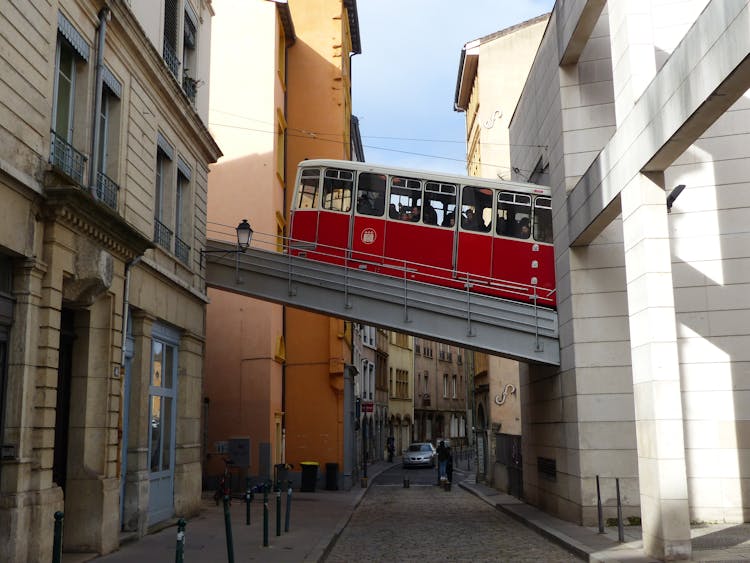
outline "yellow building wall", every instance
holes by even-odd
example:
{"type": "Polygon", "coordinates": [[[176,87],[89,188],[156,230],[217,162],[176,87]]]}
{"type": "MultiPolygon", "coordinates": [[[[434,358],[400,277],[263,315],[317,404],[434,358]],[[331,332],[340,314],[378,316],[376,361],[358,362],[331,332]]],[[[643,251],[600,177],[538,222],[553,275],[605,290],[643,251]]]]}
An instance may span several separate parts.
{"type": "MultiPolygon", "coordinates": [[[[298,162],[307,158],[325,158],[348,159],[350,153],[348,137],[350,115],[349,92],[349,55],[343,35],[348,32],[347,18],[340,0],[293,0],[289,3],[298,39],[288,56],[288,99],[287,114],[289,130],[298,132],[288,137],[287,154],[287,178],[294,178],[298,162]],[[307,131],[313,134],[300,135],[298,131],[307,131]]],[[[333,462],[343,465],[343,364],[351,362],[351,344],[349,324],[337,319],[287,308],[285,325],[287,350],[286,375],[286,449],[287,461],[296,465],[301,461],[316,461],[322,464],[333,462]]],[[[288,204],[291,197],[291,189],[288,194],[288,204]]]]}

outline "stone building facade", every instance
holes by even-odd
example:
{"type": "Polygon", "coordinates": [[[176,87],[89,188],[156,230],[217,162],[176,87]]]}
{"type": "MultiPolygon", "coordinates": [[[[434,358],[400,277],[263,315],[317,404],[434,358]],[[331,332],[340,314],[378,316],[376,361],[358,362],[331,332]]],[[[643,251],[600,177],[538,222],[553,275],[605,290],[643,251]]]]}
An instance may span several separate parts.
{"type": "Polygon", "coordinates": [[[59,0],[42,4],[26,0],[6,5],[0,13],[0,56],[5,70],[0,92],[0,201],[0,420],[0,561],[50,561],[54,516],[59,510],[65,517],[64,551],[106,553],[118,548],[121,529],[143,536],[150,526],[173,516],[195,514],[200,506],[200,419],[205,297],[198,253],[205,243],[207,166],[221,154],[207,130],[207,90],[194,88],[196,81],[208,79],[211,7],[207,0],[104,2],[59,0]]]}
{"type": "Polygon", "coordinates": [[[528,500],[561,517],[589,526],[596,522],[596,478],[600,478],[606,517],[614,515],[615,479],[619,477],[625,516],[641,516],[645,552],[658,559],[690,559],[690,522],[747,522],[750,511],[747,428],[750,387],[748,356],[749,234],[746,226],[750,200],[748,70],[750,11],[748,2],[631,0],[556,2],[510,127],[511,159],[516,179],[535,179],[552,187],[561,359],[559,369],[531,366],[521,385],[524,446],[524,494],[528,500]]]}

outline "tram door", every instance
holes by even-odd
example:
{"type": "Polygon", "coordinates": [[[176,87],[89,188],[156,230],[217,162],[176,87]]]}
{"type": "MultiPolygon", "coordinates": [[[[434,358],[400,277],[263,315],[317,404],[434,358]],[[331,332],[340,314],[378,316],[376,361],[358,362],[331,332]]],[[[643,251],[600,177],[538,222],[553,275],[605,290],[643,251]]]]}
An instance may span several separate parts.
{"type": "Polygon", "coordinates": [[[351,220],[352,200],[354,188],[354,172],[350,170],[329,168],[324,171],[323,185],[321,196],[321,212],[318,219],[317,242],[317,248],[322,260],[337,263],[343,263],[342,259],[346,254],[349,243],[351,220]]]}
{"type": "Polygon", "coordinates": [[[383,261],[383,257],[385,238],[385,208],[386,176],[382,174],[364,172],[359,174],[357,182],[357,198],[356,211],[352,233],[351,247],[353,251],[352,258],[358,262],[357,267],[378,271],[378,267],[383,261]]]}
{"type": "Polygon", "coordinates": [[[461,194],[460,217],[456,220],[460,221],[459,238],[457,248],[457,259],[456,264],[459,278],[468,273],[474,276],[489,278],[492,273],[491,269],[492,259],[492,228],[493,222],[492,189],[464,186],[461,194]]]}

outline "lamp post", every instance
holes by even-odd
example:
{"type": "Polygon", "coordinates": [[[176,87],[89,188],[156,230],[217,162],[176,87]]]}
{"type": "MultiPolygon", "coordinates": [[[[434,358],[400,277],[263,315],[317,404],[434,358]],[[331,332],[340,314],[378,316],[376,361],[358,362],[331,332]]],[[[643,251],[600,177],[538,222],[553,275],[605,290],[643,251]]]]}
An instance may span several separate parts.
{"type": "Polygon", "coordinates": [[[237,241],[237,249],[233,250],[223,250],[215,249],[207,250],[205,249],[200,251],[200,257],[201,269],[203,266],[204,255],[211,253],[235,254],[244,253],[250,245],[252,239],[253,231],[247,219],[243,219],[240,224],[236,227],[237,241]]]}

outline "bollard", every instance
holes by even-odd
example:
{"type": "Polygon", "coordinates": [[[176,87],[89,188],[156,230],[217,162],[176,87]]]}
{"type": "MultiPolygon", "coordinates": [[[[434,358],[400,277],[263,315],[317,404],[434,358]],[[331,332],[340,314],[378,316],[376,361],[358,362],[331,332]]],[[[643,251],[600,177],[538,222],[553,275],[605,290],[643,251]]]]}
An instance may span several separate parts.
{"type": "Polygon", "coordinates": [[[404,488],[408,488],[410,487],[409,478],[404,476],[403,479],[403,486],[404,488]]]}
{"type": "Polygon", "coordinates": [[[53,553],[52,562],[55,563],[61,563],[62,555],[62,543],[63,525],[64,513],[60,511],[56,511],[54,514],[54,521],[53,553]]]}
{"type": "Polygon", "coordinates": [[[619,478],[615,478],[616,486],[617,510],[618,530],[618,542],[624,542],[624,533],[622,515],[622,508],[620,495],[619,478]]]}
{"type": "Polygon", "coordinates": [[[286,503],[285,522],[284,532],[289,532],[290,528],[291,500],[292,502],[292,483],[289,479],[288,483],[286,503]]]}
{"type": "Polygon", "coordinates": [[[224,495],[224,502],[223,500],[224,512],[225,527],[227,550],[228,563],[234,563],[234,555],[232,534],[230,512],[229,505],[230,507],[230,499],[229,495],[224,495]]]}
{"type": "Polygon", "coordinates": [[[268,548],[269,542],[268,535],[269,531],[268,514],[268,484],[266,483],[263,489],[263,546],[268,548]]]}
{"type": "Polygon", "coordinates": [[[184,556],[185,534],[186,521],[182,517],[178,521],[178,528],[176,544],[175,563],[184,563],[184,556]]]}
{"type": "Polygon", "coordinates": [[[245,494],[246,510],[246,525],[251,525],[251,508],[252,492],[250,484],[250,477],[246,477],[246,490],[245,494]]]}
{"type": "Polygon", "coordinates": [[[276,488],[276,535],[277,537],[281,535],[281,496],[280,481],[276,488]]]}
{"type": "Polygon", "coordinates": [[[600,488],[599,476],[597,474],[596,479],[597,501],[598,528],[599,533],[604,533],[603,511],[601,499],[600,488]]]}

